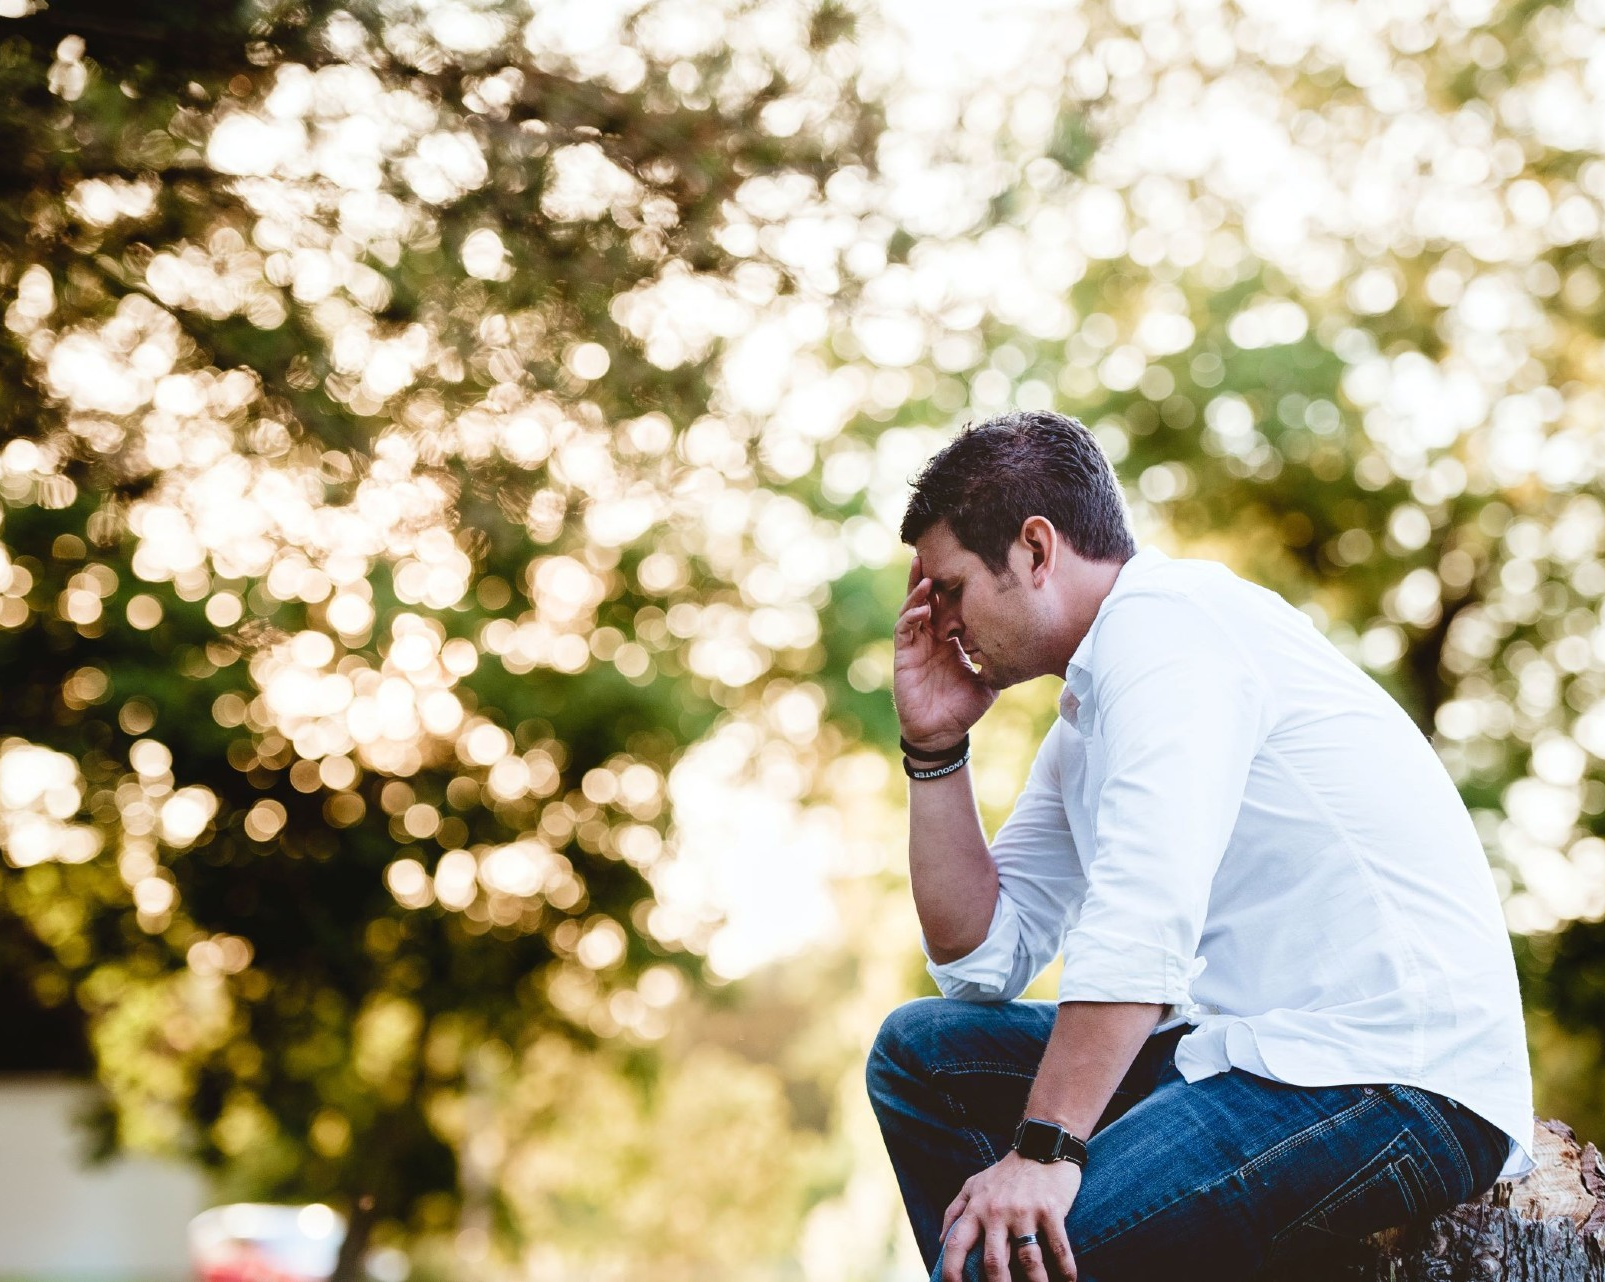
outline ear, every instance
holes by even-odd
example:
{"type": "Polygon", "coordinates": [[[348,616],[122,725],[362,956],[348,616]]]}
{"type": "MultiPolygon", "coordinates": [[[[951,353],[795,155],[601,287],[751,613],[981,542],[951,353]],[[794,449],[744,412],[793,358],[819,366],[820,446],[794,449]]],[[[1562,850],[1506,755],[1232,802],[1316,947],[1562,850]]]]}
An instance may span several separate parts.
{"type": "Polygon", "coordinates": [[[1032,585],[1036,587],[1042,587],[1053,575],[1059,554],[1059,540],[1056,529],[1047,518],[1034,515],[1026,519],[1022,525],[1019,540],[1029,555],[1027,569],[1032,585]]]}

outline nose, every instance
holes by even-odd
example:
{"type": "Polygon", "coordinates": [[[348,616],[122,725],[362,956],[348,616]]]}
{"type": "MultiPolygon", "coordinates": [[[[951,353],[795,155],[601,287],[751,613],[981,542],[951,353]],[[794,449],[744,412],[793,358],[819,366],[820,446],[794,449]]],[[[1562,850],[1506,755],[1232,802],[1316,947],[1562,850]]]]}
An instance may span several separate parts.
{"type": "Polygon", "coordinates": [[[940,593],[933,593],[932,623],[935,634],[940,640],[945,640],[957,637],[962,641],[963,635],[963,624],[959,611],[940,593]]]}

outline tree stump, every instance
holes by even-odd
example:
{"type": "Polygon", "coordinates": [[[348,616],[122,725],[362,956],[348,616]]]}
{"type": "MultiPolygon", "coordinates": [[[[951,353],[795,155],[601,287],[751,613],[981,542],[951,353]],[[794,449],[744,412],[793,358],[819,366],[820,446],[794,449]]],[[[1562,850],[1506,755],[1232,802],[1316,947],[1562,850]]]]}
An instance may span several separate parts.
{"type": "Polygon", "coordinates": [[[1556,1121],[1538,1121],[1535,1126],[1537,1169],[1517,1181],[1503,1181],[1487,1194],[1423,1224],[1379,1233],[1348,1252],[1307,1260],[1265,1274],[1260,1282],[1605,1282],[1605,1165],[1593,1143],[1580,1144],[1569,1126],[1556,1121]]]}

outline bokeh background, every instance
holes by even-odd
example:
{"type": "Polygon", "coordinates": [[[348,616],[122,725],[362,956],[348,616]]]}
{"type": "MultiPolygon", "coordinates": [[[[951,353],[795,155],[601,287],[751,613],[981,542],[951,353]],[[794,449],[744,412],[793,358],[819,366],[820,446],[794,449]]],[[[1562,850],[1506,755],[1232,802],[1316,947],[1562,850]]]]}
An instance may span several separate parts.
{"type": "MultiPolygon", "coordinates": [[[[1079,414],[1120,469],[1143,540],[1223,561],[1294,600],[1409,709],[1460,786],[1486,845],[1522,967],[1540,1112],[1605,1138],[1605,505],[1605,3],[1470,0],[1101,0],[1085,3],[755,0],[0,1],[0,1083],[93,1079],[76,1127],[88,1154],[160,1157],[204,1174],[205,1200],[325,1201],[356,1217],[381,1279],[913,1280],[920,1274],[860,1085],[863,1052],[888,1007],[928,990],[906,885],[888,634],[907,568],[894,534],[911,473],[961,423],[1013,405],[1079,414]]],[[[1012,691],[978,729],[976,780],[988,823],[1006,814],[1056,697],[1042,684],[1012,691]]],[[[0,1156],[8,1188],[29,1182],[16,1147],[0,1156]]]]}

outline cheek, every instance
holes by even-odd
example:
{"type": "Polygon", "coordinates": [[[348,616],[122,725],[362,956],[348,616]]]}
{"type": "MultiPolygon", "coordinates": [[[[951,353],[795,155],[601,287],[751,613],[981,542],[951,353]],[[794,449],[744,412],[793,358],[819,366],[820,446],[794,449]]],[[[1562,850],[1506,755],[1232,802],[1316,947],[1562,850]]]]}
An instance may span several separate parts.
{"type": "Polygon", "coordinates": [[[1031,620],[1021,610],[1009,610],[999,614],[999,627],[1012,643],[1019,643],[1029,638],[1031,634],[1031,620]]]}

